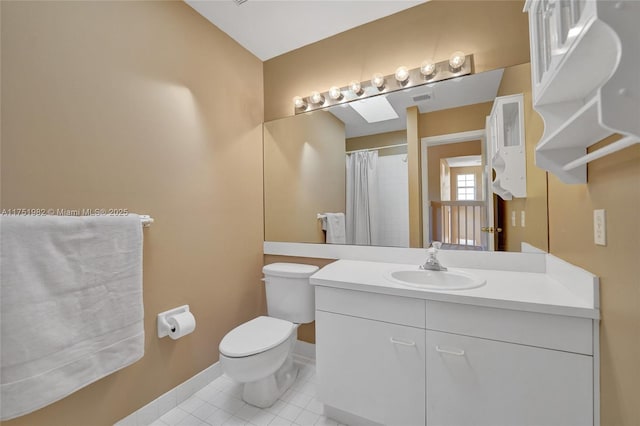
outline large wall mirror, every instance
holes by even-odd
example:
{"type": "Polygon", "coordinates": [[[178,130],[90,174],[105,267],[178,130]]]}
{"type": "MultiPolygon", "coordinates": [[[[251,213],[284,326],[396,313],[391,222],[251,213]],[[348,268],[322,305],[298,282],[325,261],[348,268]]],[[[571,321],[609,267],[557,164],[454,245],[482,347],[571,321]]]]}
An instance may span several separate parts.
{"type": "Polygon", "coordinates": [[[547,228],[546,173],[534,166],[532,151],[542,131],[542,122],[531,108],[530,87],[530,68],[528,63],[424,85],[264,123],[264,181],[265,241],[328,244],[323,217],[327,213],[346,213],[346,221],[345,244],[403,247],[426,247],[433,241],[441,241],[450,249],[520,251],[524,244],[544,250],[548,249],[547,228]],[[491,192],[492,173],[487,156],[486,118],[491,113],[495,97],[524,93],[524,115],[527,163],[527,196],[506,201],[491,192]],[[410,199],[418,197],[419,221],[411,220],[410,199]],[[407,143],[413,136],[406,131],[408,121],[417,145],[413,150],[407,143]],[[410,173],[412,166],[420,172],[410,173]]]}

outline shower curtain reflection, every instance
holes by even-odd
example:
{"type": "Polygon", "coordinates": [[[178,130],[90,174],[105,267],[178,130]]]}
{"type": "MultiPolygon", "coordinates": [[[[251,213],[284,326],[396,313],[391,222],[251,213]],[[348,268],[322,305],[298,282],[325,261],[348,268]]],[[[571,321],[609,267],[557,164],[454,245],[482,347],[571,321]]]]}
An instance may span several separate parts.
{"type": "Polygon", "coordinates": [[[377,193],[378,179],[377,167],[378,151],[362,151],[349,154],[346,158],[346,222],[347,244],[368,245],[380,245],[379,239],[377,219],[378,199],[377,193]]]}

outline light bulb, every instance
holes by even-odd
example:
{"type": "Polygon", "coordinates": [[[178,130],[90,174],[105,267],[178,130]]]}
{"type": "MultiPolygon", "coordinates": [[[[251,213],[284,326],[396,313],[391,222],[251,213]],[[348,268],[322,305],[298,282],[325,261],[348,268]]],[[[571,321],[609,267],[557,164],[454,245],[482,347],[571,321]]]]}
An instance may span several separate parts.
{"type": "Polygon", "coordinates": [[[334,100],[338,100],[342,98],[343,96],[341,91],[339,87],[334,86],[329,89],[329,97],[334,100]]]}
{"type": "Polygon", "coordinates": [[[429,61],[425,61],[421,64],[420,71],[421,73],[425,78],[430,76],[434,74],[436,68],[435,64],[429,61]]]}
{"type": "Polygon", "coordinates": [[[320,104],[320,105],[324,103],[325,99],[323,95],[316,91],[315,91],[311,93],[310,98],[311,102],[314,104],[320,104]]]}
{"type": "Polygon", "coordinates": [[[401,84],[405,84],[408,80],[410,75],[408,69],[404,66],[400,66],[395,72],[395,79],[401,84]]]}
{"type": "Polygon", "coordinates": [[[293,101],[295,108],[299,109],[303,109],[306,108],[307,104],[305,100],[301,97],[299,96],[295,96],[293,99],[293,101]]]}
{"type": "Polygon", "coordinates": [[[356,81],[352,81],[349,85],[350,90],[356,95],[360,95],[363,91],[360,82],[356,81]]]}
{"type": "Polygon", "coordinates": [[[372,76],[371,83],[371,84],[379,90],[383,89],[385,84],[385,80],[384,76],[380,73],[376,73],[372,76]]]}
{"type": "Polygon", "coordinates": [[[456,51],[450,56],[449,63],[450,67],[454,70],[458,70],[459,69],[464,65],[466,58],[465,54],[464,53],[460,51],[456,51]]]}

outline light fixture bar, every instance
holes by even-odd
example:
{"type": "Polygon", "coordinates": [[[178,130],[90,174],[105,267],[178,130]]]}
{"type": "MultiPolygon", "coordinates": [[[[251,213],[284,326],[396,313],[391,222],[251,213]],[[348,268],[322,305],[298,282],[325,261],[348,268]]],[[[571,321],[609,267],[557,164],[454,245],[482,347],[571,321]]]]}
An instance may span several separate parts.
{"type": "Polygon", "coordinates": [[[471,74],[473,71],[473,54],[465,56],[464,63],[457,69],[453,69],[450,64],[450,60],[434,63],[435,70],[430,74],[425,77],[421,71],[422,66],[409,70],[409,78],[403,82],[398,81],[396,77],[396,73],[383,76],[384,84],[381,88],[374,86],[370,80],[360,82],[360,90],[359,94],[354,93],[351,87],[353,82],[346,86],[339,88],[342,96],[336,99],[335,92],[335,87],[327,91],[318,93],[313,100],[319,101],[322,96],[322,102],[313,102],[311,95],[303,98],[296,104],[301,106],[295,108],[295,114],[307,112],[347,103],[354,101],[368,98],[382,94],[386,94],[400,90],[432,83],[471,74]]]}

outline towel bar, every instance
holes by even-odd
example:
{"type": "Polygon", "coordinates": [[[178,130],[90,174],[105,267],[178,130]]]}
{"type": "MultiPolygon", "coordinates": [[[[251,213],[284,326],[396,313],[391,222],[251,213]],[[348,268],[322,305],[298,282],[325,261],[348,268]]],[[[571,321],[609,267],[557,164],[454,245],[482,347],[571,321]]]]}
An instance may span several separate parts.
{"type": "Polygon", "coordinates": [[[140,216],[141,223],[143,227],[147,227],[152,226],[150,225],[154,223],[154,219],[149,215],[140,215],[139,218],[140,216]]]}
{"type": "Polygon", "coordinates": [[[562,167],[563,170],[568,171],[592,161],[630,146],[640,142],[639,138],[629,135],[631,136],[626,136],[619,140],[581,157],[568,163],[562,167]]]}

